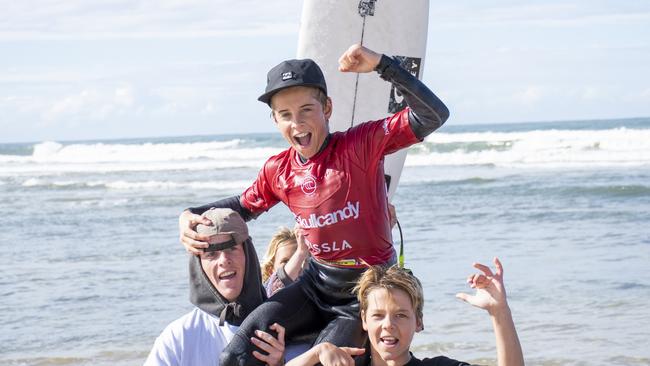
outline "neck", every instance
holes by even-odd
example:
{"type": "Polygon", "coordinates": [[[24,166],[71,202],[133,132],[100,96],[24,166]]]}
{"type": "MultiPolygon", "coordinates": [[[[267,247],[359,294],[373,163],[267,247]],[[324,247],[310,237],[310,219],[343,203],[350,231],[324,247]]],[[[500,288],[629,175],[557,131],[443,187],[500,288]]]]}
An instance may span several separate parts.
{"type": "MultiPolygon", "coordinates": [[[[331,134],[328,134],[323,142],[323,143],[317,152],[317,153],[312,156],[312,157],[317,155],[326,148],[329,142],[331,134]]],[[[306,163],[309,158],[307,158],[298,153],[299,158],[302,164],[306,163]]]]}
{"type": "Polygon", "coordinates": [[[399,359],[393,360],[384,360],[374,349],[372,351],[370,366],[403,366],[407,364],[411,359],[411,353],[409,352],[405,355],[399,359]]]}

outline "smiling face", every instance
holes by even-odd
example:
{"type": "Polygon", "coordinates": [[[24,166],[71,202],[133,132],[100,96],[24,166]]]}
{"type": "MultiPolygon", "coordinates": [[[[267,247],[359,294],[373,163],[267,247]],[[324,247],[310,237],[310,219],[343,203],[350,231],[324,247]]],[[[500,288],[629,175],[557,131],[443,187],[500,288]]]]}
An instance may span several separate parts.
{"type": "MultiPolygon", "coordinates": [[[[227,300],[231,302],[236,300],[242,292],[246,266],[246,258],[242,242],[228,249],[218,251],[201,253],[201,266],[211,282],[220,294],[227,300]]],[[[229,241],[233,238],[227,234],[217,234],[211,238],[210,244],[224,243],[229,241]]]]}
{"type": "Polygon", "coordinates": [[[281,246],[279,246],[275,255],[274,260],[273,266],[274,272],[278,270],[286,264],[294,253],[296,252],[297,248],[297,243],[293,242],[289,243],[281,243],[281,246]]]}
{"type": "Polygon", "coordinates": [[[396,289],[377,288],[370,291],[367,298],[367,308],[361,312],[361,316],[364,330],[368,332],[369,339],[371,344],[373,364],[380,364],[400,366],[406,364],[410,358],[409,349],[414,333],[422,330],[422,323],[417,317],[409,296],[404,290],[396,289]]]}
{"type": "Polygon", "coordinates": [[[324,104],[319,98],[321,92],[316,88],[300,86],[295,86],[277,92],[271,99],[271,105],[273,116],[278,128],[285,139],[301,156],[308,159],[314,156],[319,150],[329,133],[328,121],[331,115],[332,109],[331,100],[327,97],[324,104]]]}

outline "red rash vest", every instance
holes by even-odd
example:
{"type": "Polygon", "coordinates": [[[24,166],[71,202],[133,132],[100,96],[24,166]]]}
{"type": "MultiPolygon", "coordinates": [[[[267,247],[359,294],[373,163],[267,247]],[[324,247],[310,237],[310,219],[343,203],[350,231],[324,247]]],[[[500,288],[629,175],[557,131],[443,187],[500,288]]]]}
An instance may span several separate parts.
{"type": "Polygon", "coordinates": [[[410,127],[407,108],[396,114],[383,120],[366,122],[343,132],[336,132],[331,135],[328,145],[305,163],[301,163],[294,148],[290,148],[268,159],[254,182],[241,196],[241,204],[256,215],[266,211],[280,201],[286,204],[295,216],[295,220],[304,229],[305,239],[313,256],[318,259],[344,266],[363,267],[365,262],[371,265],[387,263],[394,255],[387,205],[387,196],[383,165],[384,156],[419,142],[410,127]]]}

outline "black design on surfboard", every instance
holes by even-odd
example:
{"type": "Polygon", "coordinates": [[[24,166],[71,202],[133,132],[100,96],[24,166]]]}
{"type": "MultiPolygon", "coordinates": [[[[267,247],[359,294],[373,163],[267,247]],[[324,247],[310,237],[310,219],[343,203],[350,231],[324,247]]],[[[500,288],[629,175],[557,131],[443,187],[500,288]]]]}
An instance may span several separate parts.
{"type": "MultiPolygon", "coordinates": [[[[392,85],[390,91],[388,107],[388,113],[394,114],[400,111],[406,107],[406,102],[405,102],[402,94],[392,85]]],[[[421,58],[417,58],[404,56],[394,56],[395,59],[400,62],[400,66],[409,72],[418,79],[421,65],[421,58]]]]}
{"type": "Polygon", "coordinates": [[[375,6],[375,4],[377,0],[362,0],[359,2],[358,9],[359,14],[361,17],[370,16],[374,16],[375,6]]]}

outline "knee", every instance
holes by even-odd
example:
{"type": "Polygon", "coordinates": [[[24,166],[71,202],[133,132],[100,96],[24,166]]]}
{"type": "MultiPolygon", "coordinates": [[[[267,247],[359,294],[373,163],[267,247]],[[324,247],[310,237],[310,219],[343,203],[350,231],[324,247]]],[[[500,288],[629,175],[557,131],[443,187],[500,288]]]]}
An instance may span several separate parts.
{"type": "Polygon", "coordinates": [[[245,355],[239,354],[232,352],[227,349],[224,349],[221,354],[219,360],[219,366],[246,366],[245,359],[245,355]]]}

